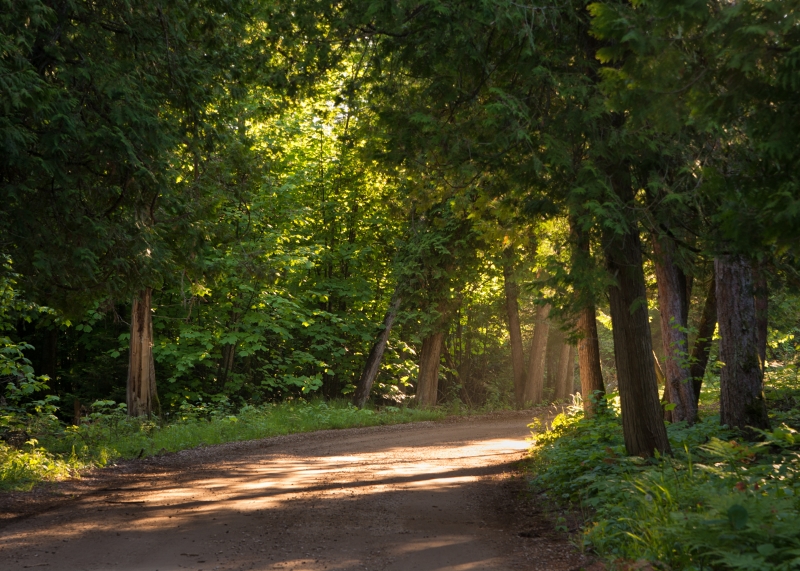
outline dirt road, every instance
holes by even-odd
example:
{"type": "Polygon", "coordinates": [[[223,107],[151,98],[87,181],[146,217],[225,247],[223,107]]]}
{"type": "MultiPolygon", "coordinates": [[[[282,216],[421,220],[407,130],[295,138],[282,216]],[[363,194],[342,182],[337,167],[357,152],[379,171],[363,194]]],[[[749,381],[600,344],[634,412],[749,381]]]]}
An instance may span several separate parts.
{"type": "Polygon", "coordinates": [[[0,532],[0,569],[160,571],[191,570],[276,570],[487,571],[519,569],[578,570],[585,561],[534,507],[518,498],[523,487],[512,468],[525,451],[530,415],[512,413],[454,421],[309,433],[197,449],[118,466],[100,472],[71,500],[25,518],[7,520],[0,532]]]}

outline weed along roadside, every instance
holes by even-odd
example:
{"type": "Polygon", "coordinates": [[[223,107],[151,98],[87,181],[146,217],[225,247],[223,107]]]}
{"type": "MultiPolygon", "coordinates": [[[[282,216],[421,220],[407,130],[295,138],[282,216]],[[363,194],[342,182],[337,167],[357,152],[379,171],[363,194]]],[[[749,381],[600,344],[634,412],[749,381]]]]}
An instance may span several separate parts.
{"type": "Polygon", "coordinates": [[[554,418],[550,429],[533,433],[534,442],[524,468],[535,494],[572,513],[583,524],[575,539],[582,548],[601,557],[608,569],[755,570],[792,569],[800,563],[800,459],[800,390],[785,376],[792,371],[772,370],[773,384],[765,389],[774,430],[761,430],[755,442],[739,432],[720,425],[715,409],[716,389],[705,390],[700,409],[706,411],[692,427],[680,422],[667,426],[673,454],[646,459],[626,455],[621,431],[618,397],[603,398],[594,417],[586,419],[580,407],[574,407],[554,418]]]}

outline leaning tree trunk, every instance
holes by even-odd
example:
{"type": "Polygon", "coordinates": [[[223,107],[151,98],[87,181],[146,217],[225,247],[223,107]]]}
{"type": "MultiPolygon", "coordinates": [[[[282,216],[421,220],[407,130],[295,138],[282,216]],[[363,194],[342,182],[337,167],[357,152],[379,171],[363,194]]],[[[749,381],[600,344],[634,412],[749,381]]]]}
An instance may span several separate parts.
{"type": "Polygon", "coordinates": [[[706,298],[699,326],[696,340],[692,352],[690,374],[693,384],[694,396],[698,404],[702,383],[709,358],[709,352],[712,344],[714,331],[716,327],[717,317],[716,283],[715,274],[713,274],[706,298]]]}
{"type": "Polygon", "coordinates": [[[770,428],[763,392],[763,375],[758,348],[758,336],[751,264],[741,255],[724,255],[715,259],[717,307],[720,339],[719,350],[720,360],[724,363],[720,377],[720,409],[721,423],[747,431],[749,426],[761,429],[770,428]]]}
{"type": "Polygon", "coordinates": [[[371,349],[363,370],[357,384],[353,399],[353,404],[359,408],[364,406],[370,395],[372,387],[379,371],[382,358],[384,352],[391,332],[392,327],[397,315],[401,302],[400,296],[395,293],[383,321],[383,329],[371,349]]]}
{"type": "Polygon", "coordinates": [[[574,356],[574,348],[568,344],[564,343],[561,348],[555,384],[555,400],[561,400],[566,399],[572,392],[572,379],[570,374],[573,370],[574,356]]]}
{"type": "Polygon", "coordinates": [[[515,401],[516,405],[521,408],[524,404],[523,396],[525,381],[525,370],[522,339],[520,325],[518,300],[519,288],[514,275],[513,260],[513,252],[510,247],[503,251],[504,263],[503,270],[506,307],[511,348],[515,401]]]}
{"type": "Polygon", "coordinates": [[[153,331],[151,306],[152,300],[152,288],[145,288],[133,299],[131,326],[129,364],[127,383],[127,407],[129,416],[149,416],[158,410],[159,404],[157,395],[153,354],[153,331]]]}
{"type": "Polygon", "coordinates": [[[685,319],[688,314],[686,308],[688,304],[685,279],[675,262],[674,244],[667,239],[661,240],[654,236],[653,244],[662,339],[664,354],[664,373],[669,394],[669,401],[675,405],[671,415],[673,422],[685,421],[692,425],[697,418],[696,401],[690,376],[688,357],[688,333],[685,319]]]}
{"type": "Polygon", "coordinates": [[[616,283],[609,288],[610,306],[613,328],[614,346],[621,406],[624,441],[628,454],[649,457],[656,451],[663,453],[671,453],[658,394],[658,388],[653,363],[653,351],[647,309],[647,304],[639,232],[635,229],[620,235],[616,235],[607,240],[607,262],[609,271],[616,279],[616,283]]]}
{"type": "Polygon", "coordinates": [[[551,306],[548,303],[537,310],[533,339],[532,340],[527,373],[525,385],[523,393],[523,402],[526,404],[530,403],[537,404],[541,402],[543,397],[545,358],[547,340],[549,328],[548,316],[550,311],[551,306]]]}
{"type": "Polygon", "coordinates": [[[442,346],[444,335],[443,330],[430,335],[423,340],[420,356],[420,360],[419,371],[417,381],[416,402],[421,407],[426,407],[435,406],[437,402],[438,390],[438,380],[442,346]]]}

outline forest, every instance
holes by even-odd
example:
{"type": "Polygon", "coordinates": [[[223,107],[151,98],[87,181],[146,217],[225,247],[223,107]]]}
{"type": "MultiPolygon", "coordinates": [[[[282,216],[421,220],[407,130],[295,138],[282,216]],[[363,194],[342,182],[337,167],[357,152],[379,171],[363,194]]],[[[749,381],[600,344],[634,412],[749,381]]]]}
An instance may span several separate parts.
{"type": "Polygon", "coordinates": [[[532,488],[587,514],[577,541],[620,569],[637,560],[659,569],[794,569],[800,566],[800,122],[800,4],[799,0],[546,0],[534,3],[505,0],[140,0],[2,0],[0,23],[0,489],[22,489],[122,457],[294,430],[400,422],[492,410],[557,407],[563,413],[535,437],[528,466],[532,488]]]}

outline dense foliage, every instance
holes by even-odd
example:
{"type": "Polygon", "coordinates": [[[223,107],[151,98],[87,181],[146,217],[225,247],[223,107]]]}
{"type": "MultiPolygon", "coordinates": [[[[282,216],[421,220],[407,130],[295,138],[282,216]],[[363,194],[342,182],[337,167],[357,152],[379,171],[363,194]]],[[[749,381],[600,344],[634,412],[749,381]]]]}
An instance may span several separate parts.
{"type": "MultiPolygon", "coordinates": [[[[587,420],[578,407],[555,418],[547,431],[534,434],[535,442],[527,468],[531,472],[534,489],[561,504],[580,510],[587,522],[580,541],[586,546],[623,569],[643,560],[664,563],[675,569],[711,569],[742,570],[791,569],[797,565],[800,536],[800,473],[798,469],[800,454],[798,391],[793,378],[797,371],[797,365],[773,370],[767,394],[776,428],[762,433],[763,441],[751,444],[726,427],[722,427],[711,403],[703,419],[690,428],[681,422],[668,428],[675,455],[646,460],[625,456],[620,427],[618,399],[608,398],[597,415],[587,420]]],[[[703,397],[712,403],[719,396],[711,388],[703,397]]]]}
{"type": "Polygon", "coordinates": [[[175,2],[0,0],[0,432],[7,481],[33,480],[111,458],[279,431],[295,421],[275,412],[300,401],[304,428],[358,424],[369,418],[417,418],[409,406],[527,407],[583,394],[585,419],[562,419],[539,456],[558,468],[539,478],[572,502],[581,489],[600,519],[588,536],[595,545],[622,558],[644,557],[679,565],[790,565],[792,533],[759,543],[752,521],[772,522],[765,501],[787,522],[796,517],[790,478],[800,287],[800,187],[798,183],[798,1],[761,0],[546,0],[535,5],[508,0],[292,0],[186,0],[175,2]],[[640,505],[647,529],[622,516],[637,494],[651,499],[640,505]],[[331,404],[344,399],[385,408],[376,416],[331,404]],[[775,479],[765,460],[787,468],[786,480],[775,479]],[[717,419],[702,408],[710,394],[719,402],[717,419]],[[722,490],[744,483],[739,504],[722,490]],[[726,558],[740,546],[745,554],[738,564],[726,558]],[[705,532],[680,531],[679,518],[705,532]],[[718,499],[696,507],[697,494],[718,499]]]}

